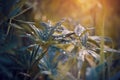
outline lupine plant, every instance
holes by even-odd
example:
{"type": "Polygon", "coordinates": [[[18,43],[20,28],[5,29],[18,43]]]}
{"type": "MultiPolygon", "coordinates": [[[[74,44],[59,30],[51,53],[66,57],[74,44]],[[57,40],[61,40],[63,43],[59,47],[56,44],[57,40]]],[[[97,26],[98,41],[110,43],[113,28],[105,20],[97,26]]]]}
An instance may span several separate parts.
{"type": "MultiPolygon", "coordinates": [[[[32,22],[19,20],[15,19],[15,16],[20,14],[19,13],[13,13],[17,11],[16,10],[16,8],[12,5],[14,4],[8,4],[12,7],[8,14],[12,14],[12,16],[5,18],[7,16],[2,16],[6,19],[1,20],[0,25],[0,76],[1,80],[102,80],[103,78],[106,80],[113,80],[118,78],[114,77],[118,75],[113,76],[113,74],[109,72],[114,69],[113,68],[113,64],[112,60],[114,56],[113,54],[118,55],[120,52],[116,50],[111,48],[106,45],[112,43],[111,39],[107,37],[97,36],[90,36],[89,32],[95,28],[89,28],[83,27],[80,23],[76,23],[67,19],[66,18],[61,20],[56,23],[51,22],[53,21],[44,22],[40,21],[39,25],[36,25],[36,22],[32,22]],[[100,51],[101,51],[100,42],[102,40],[105,42],[103,54],[105,54],[105,58],[103,62],[101,64],[101,60],[100,51]],[[73,27],[74,29],[70,30],[68,25],[64,25],[67,23],[73,27]]],[[[21,9],[21,3],[25,3],[21,1],[20,5],[17,9],[21,9]]],[[[3,13],[2,12],[1,8],[5,8],[1,6],[0,7],[0,13],[3,13]]]]}

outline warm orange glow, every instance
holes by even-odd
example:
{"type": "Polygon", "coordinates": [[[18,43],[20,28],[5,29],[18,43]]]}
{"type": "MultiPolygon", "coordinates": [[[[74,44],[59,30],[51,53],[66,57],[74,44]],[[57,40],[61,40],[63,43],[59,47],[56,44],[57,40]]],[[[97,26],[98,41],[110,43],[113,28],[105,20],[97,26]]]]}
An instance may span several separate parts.
{"type": "Polygon", "coordinates": [[[119,0],[114,0],[116,1],[112,0],[37,0],[37,4],[38,4],[36,8],[37,8],[34,13],[35,13],[35,19],[39,20],[38,21],[42,19],[43,20],[49,19],[52,20],[57,21],[55,20],[60,20],[62,18],[66,17],[71,18],[77,21],[81,24],[86,27],[95,27],[95,32],[98,36],[100,33],[102,21],[103,13],[105,13],[105,30],[109,30],[110,31],[105,31],[105,35],[107,35],[111,37],[115,37],[114,38],[120,34],[118,33],[119,27],[117,27],[120,23],[120,19],[119,12],[120,14],[119,5],[119,0]],[[104,2],[104,7],[103,5],[104,2]],[[115,27],[116,26],[116,29],[115,27]]]}

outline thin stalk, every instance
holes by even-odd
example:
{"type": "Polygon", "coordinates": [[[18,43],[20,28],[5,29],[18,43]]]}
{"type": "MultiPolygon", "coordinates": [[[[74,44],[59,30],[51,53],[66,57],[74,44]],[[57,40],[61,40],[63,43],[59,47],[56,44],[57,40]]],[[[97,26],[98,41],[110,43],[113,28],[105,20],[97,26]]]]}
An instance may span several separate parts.
{"type": "Polygon", "coordinates": [[[33,6],[29,7],[28,8],[23,10],[23,11],[16,15],[11,18],[15,18],[21,15],[31,9],[33,6]]]}
{"type": "MultiPolygon", "coordinates": [[[[100,64],[103,64],[105,60],[104,49],[104,31],[105,17],[105,5],[104,0],[102,0],[103,8],[102,17],[101,30],[101,34],[102,38],[100,46],[101,49],[100,54],[101,57],[100,64]]],[[[105,66],[102,66],[102,80],[105,80],[105,66]]]]}
{"type": "Polygon", "coordinates": [[[100,44],[100,48],[101,48],[100,52],[101,60],[100,62],[101,64],[104,63],[105,56],[104,53],[104,17],[103,15],[103,20],[101,28],[101,34],[102,38],[100,44]]]}
{"type": "Polygon", "coordinates": [[[10,19],[7,31],[6,35],[8,35],[10,31],[11,25],[10,25],[12,21],[12,19],[10,19]]]}
{"type": "MultiPolygon", "coordinates": [[[[108,68],[107,66],[108,70],[107,69],[108,76],[108,80],[109,80],[110,76],[111,71],[110,73],[111,69],[112,68],[110,68],[112,63],[113,57],[114,52],[113,51],[108,59],[108,68]]],[[[114,43],[112,39],[112,49],[114,49],[114,43]]]]}
{"type": "Polygon", "coordinates": [[[35,24],[35,22],[25,21],[23,20],[13,19],[11,20],[16,21],[20,23],[29,24],[35,24]]]}

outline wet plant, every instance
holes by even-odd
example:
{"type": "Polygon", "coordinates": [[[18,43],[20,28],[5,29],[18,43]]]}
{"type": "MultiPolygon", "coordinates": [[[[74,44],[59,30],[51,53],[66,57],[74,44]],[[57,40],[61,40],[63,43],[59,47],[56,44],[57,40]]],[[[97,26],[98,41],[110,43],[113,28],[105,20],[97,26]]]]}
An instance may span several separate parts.
{"type": "MultiPolygon", "coordinates": [[[[12,5],[8,14],[13,16],[1,16],[4,17],[8,17],[0,21],[0,78],[3,80],[102,80],[101,76],[104,71],[105,78],[107,80],[112,80],[116,78],[113,75],[111,78],[112,73],[109,73],[110,70],[114,70],[112,68],[114,63],[110,60],[114,58],[113,54],[118,55],[119,55],[120,51],[118,51],[108,46],[107,43],[112,44],[112,40],[111,39],[107,37],[97,36],[92,36],[88,33],[94,28],[88,28],[84,27],[79,23],[74,22],[69,22],[69,19],[65,18],[55,23],[51,22],[53,21],[43,22],[41,20],[38,26],[36,22],[33,22],[15,19],[15,16],[18,16],[22,14],[20,13],[13,13],[17,10],[16,9],[13,4],[10,4],[10,8],[12,5]],[[103,46],[103,53],[105,58],[101,63],[101,58],[102,56],[100,55],[101,51],[100,43],[102,40],[105,44],[103,46]],[[72,26],[74,30],[70,29],[69,30],[69,26],[70,25],[72,26]],[[69,25],[64,25],[68,22],[69,25]],[[103,69],[104,66],[104,70],[103,69]]],[[[2,12],[1,8],[5,8],[1,6],[0,7],[0,13],[2,12]]],[[[17,7],[17,9],[21,9],[21,5],[17,7]]],[[[24,3],[24,1],[20,3],[20,4],[24,3]]]]}

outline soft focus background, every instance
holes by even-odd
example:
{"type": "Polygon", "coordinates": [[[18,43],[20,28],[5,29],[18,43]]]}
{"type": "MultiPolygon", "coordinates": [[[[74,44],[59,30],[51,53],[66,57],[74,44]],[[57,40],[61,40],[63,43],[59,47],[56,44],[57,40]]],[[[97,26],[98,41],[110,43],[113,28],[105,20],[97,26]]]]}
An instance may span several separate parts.
{"type": "Polygon", "coordinates": [[[30,0],[34,6],[34,9],[32,15],[34,16],[34,20],[38,21],[42,20],[45,21],[50,20],[54,21],[59,20],[62,18],[69,18],[75,21],[77,21],[81,23],[84,27],[95,27],[92,34],[101,35],[101,29],[103,21],[104,21],[104,32],[105,36],[111,37],[114,41],[115,45],[115,48],[119,49],[120,47],[120,38],[119,34],[120,26],[120,10],[119,6],[120,4],[120,0],[30,0]]]}
{"type": "Polygon", "coordinates": [[[81,80],[79,79],[86,80],[120,80],[120,38],[119,33],[120,27],[120,10],[119,6],[120,0],[62,0],[0,0],[0,80],[57,80],[55,79],[64,80],[81,80]],[[89,30],[90,36],[88,33],[89,30]]]}

